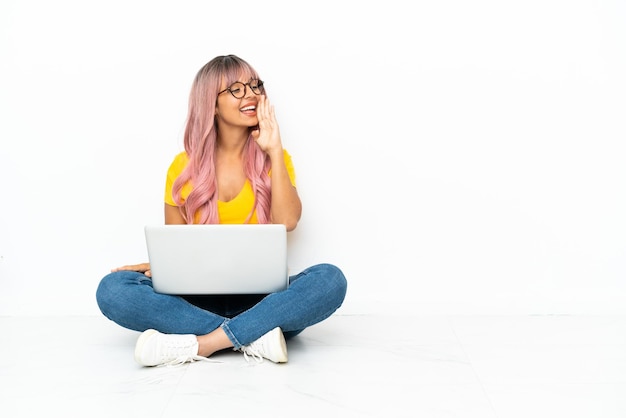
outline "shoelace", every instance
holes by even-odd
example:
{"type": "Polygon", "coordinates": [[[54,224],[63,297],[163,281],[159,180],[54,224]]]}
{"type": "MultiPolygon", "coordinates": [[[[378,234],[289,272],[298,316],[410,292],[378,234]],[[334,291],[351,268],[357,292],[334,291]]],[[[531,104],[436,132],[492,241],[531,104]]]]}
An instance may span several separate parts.
{"type": "Polygon", "coordinates": [[[254,348],[254,343],[251,343],[250,345],[242,347],[242,351],[247,362],[250,362],[250,358],[252,358],[258,363],[262,363],[264,360],[263,356],[259,353],[258,349],[254,348]]]}
{"type": "Polygon", "coordinates": [[[199,356],[182,355],[170,361],[163,363],[159,364],[158,367],[164,367],[162,366],[171,367],[177,367],[182,365],[188,362],[201,361],[216,363],[221,363],[220,361],[216,361],[205,357],[199,356]]]}
{"type": "Polygon", "coordinates": [[[175,367],[185,364],[183,363],[198,361],[217,362],[202,356],[191,354],[188,352],[186,353],[188,346],[185,344],[181,344],[177,340],[175,343],[171,343],[167,345],[166,351],[161,355],[166,358],[169,357],[174,356],[173,359],[158,365],[159,366],[175,367]]]}

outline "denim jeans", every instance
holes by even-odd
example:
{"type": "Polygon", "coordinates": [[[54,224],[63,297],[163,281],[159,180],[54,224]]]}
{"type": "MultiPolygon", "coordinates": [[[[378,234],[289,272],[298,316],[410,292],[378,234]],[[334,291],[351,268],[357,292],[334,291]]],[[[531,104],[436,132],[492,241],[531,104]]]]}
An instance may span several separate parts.
{"type": "Polygon", "coordinates": [[[130,271],[119,271],[108,274],[101,281],[96,292],[96,300],[101,311],[106,317],[125,328],[142,331],[152,328],[164,333],[205,335],[221,326],[236,349],[249,344],[276,327],[280,327],[288,340],[306,328],[327,318],[339,308],[344,300],[347,288],[347,281],[339,268],[330,264],[317,264],[289,278],[289,287],[285,290],[267,295],[235,295],[186,297],[156,293],[153,289],[151,279],[142,273],[130,271]]]}

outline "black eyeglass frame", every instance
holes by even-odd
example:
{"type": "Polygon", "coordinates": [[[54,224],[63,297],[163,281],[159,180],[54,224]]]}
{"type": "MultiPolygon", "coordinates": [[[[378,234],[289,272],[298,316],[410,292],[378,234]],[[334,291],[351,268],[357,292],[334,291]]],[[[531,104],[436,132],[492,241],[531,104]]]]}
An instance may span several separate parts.
{"type": "Polygon", "coordinates": [[[249,83],[235,82],[225,89],[219,92],[218,96],[227,91],[230,92],[233,97],[237,99],[240,99],[246,96],[246,89],[249,87],[252,92],[256,95],[260,95],[263,94],[263,88],[264,82],[259,79],[255,79],[248,82],[249,83]],[[232,86],[236,84],[242,84],[244,87],[243,95],[240,97],[235,96],[235,94],[232,90],[232,86]],[[258,84],[256,86],[260,93],[255,92],[251,85],[254,81],[258,84]]]}

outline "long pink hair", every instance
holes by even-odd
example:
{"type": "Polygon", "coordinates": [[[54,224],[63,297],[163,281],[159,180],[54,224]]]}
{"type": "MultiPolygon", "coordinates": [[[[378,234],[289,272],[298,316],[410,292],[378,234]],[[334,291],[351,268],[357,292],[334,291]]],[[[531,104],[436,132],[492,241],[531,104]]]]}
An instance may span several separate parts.
{"type": "MultiPolygon", "coordinates": [[[[205,224],[220,223],[217,205],[217,182],[215,164],[215,153],[218,127],[214,118],[217,96],[223,79],[227,85],[234,83],[242,76],[259,79],[257,72],[244,60],[234,55],[217,56],[199,70],[193,82],[189,98],[188,113],[184,136],[184,146],[189,159],[188,164],[173,184],[172,195],[175,202],[180,206],[182,214],[188,224],[194,223],[195,215],[199,214],[198,223],[205,224]],[[183,203],[181,196],[182,187],[189,182],[194,187],[183,203]]],[[[258,223],[270,223],[271,185],[269,176],[270,164],[269,158],[260,148],[250,134],[244,149],[244,171],[251,184],[255,198],[255,202],[245,222],[248,223],[256,209],[258,223]]]]}

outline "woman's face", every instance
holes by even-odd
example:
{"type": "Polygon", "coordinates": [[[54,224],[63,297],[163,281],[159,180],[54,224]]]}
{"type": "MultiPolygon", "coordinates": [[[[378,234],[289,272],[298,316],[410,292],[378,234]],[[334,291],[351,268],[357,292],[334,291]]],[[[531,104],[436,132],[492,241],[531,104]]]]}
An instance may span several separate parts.
{"type": "Polygon", "coordinates": [[[257,113],[257,105],[260,95],[264,93],[263,82],[259,80],[250,78],[245,79],[241,78],[237,81],[227,86],[224,80],[217,98],[216,111],[217,119],[220,125],[225,124],[250,128],[258,124],[257,113]]]}

